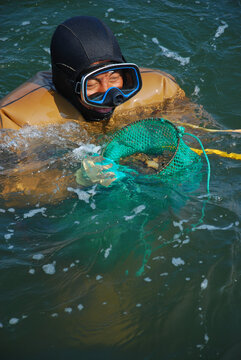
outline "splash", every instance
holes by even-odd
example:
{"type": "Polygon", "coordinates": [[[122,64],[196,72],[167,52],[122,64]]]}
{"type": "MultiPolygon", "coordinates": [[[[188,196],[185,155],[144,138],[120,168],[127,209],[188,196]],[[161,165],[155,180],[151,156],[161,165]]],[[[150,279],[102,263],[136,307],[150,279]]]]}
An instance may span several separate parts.
{"type": "Polygon", "coordinates": [[[227,27],[228,29],[228,24],[224,21],[222,21],[222,25],[219,26],[214,36],[214,38],[217,38],[221,36],[224,32],[227,27]]]}

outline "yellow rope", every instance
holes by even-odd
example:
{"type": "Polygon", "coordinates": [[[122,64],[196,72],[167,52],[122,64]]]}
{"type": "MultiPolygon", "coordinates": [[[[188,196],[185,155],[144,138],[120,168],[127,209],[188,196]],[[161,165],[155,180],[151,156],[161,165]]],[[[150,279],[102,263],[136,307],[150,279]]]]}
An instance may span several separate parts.
{"type": "MultiPolygon", "coordinates": [[[[223,133],[234,132],[241,133],[241,129],[234,129],[236,130],[230,129],[212,129],[200,127],[196,125],[188,123],[178,122],[178,124],[179,124],[190,127],[192,128],[201,130],[207,132],[225,132],[223,133]]],[[[207,155],[208,154],[215,154],[220,156],[229,158],[237,160],[241,160],[241,154],[233,153],[229,153],[222,151],[214,149],[205,149],[207,155]]],[[[204,152],[202,150],[191,148],[191,149],[199,155],[200,155],[204,152]]]]}
{"type": "MultiPolygon", "coordinates": [[[[229,158],[237,160],[241,160],[241,154],[233,153],[229,153],[222,151],[214,149],[205,149],[206,154],[215,154],[220,156],[229,158]]],[[[204,152],[202,150],[198,149],[190,148],[199,155],[200,155],[204,152]]]]}
{"type": "Polygon", "coordinates": [[[200,130],[207,132],[225,132],[223,133],[234,132],[241,133],[241,129],[212,129],[200,127],[196,125],[188,123],[184,123],[179,121],[175,124],[180,125],[181,123],[181,125],[189,127],[200,130]]]}

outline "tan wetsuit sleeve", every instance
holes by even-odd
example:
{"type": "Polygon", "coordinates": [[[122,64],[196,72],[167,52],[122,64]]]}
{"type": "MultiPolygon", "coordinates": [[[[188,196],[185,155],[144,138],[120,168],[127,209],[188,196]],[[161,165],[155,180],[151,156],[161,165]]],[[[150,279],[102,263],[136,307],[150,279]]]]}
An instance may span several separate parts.
{"type": "Polygon", "coordinates": [[[83,120],[83,118],[77,109],[72,104],[59,94],[53,90],[53,85],[51,81],[51,73],[47,72],[39,72],[36,76],[13,91],[0,101],[0,129],[19,129],[25,126],[44,126],[52,124],[64,123],[70,119],[79,120],[83,120]]]}

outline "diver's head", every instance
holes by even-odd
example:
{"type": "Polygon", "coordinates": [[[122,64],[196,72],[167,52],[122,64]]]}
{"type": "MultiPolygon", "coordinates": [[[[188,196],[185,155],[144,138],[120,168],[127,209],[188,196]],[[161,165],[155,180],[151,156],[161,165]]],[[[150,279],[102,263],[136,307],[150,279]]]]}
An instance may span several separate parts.
{"type": "Polygon", "coordinates": [[[95,120],[97,121],[110,118],[114,108],[136,94],[141,89],[141,78],[139,70],[135,64],[126,64],[117,41],[112,32],[104,23],[95,17],[83,16],[77,16],[68,20],[58,26],[53,35],[51,43],[51,57],[53,78],[53,82],[58,92],[59,92],[80,110],[86,120],[95,120]]]}

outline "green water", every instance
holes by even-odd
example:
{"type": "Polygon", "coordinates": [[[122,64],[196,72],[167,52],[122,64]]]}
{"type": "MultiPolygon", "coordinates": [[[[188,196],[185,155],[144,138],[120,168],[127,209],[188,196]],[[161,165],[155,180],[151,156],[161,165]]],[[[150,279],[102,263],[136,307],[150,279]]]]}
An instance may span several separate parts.
{"type": "MultiPolygon", "coordinates": [[[[107,189],[95,186],[77,194],[76,188],[70,187],[66,199],[56,204],[44,205],[28,205],[26,201],[22,207],[8,206],[0,199],[0,359],[7,359],[141,359],[210,359],[235,360],[241,358],[241,261],[240,250],[241,178],[240,161],[210,155],[211,170],[210,199],[206,198],[206,165],[199,174],[193,173],[187,181],[163,184],[157,181],[123,182],[107,189]]],[[[240,128],[241,44],[240,40],[241,4],[239,0],[191,1],[124,0],[118,3],[112,0],[82,1],[25,1],[0,1],[0,51],[0,93],[2,97],[39,71],[49,69],[50,65],[48,49],[52,32],[60,22],[73,15],[94,15],[100,17],[114,30],[126,59],[142,66],[159,68],[174,75],[192,101],[202,106],[221,128],[240,128]]],[[[21,131],[12,141],[3,130],[0,134],[1,146],[0,180],[8,175],[15,179],[12,171],[17,161],[10,149],[20,149],[20,164],[34,168],[41,159],[40,171],[57,167],[66,172],[76,170],[80,164],[73,150],[86,151],[86,147],[81,143],[81,129],[75,124],[71,123],[63,126],[21,131]]],[[[196,131],[207,147],[240,154],[240,134],[212,134],[196,131]]]]}

